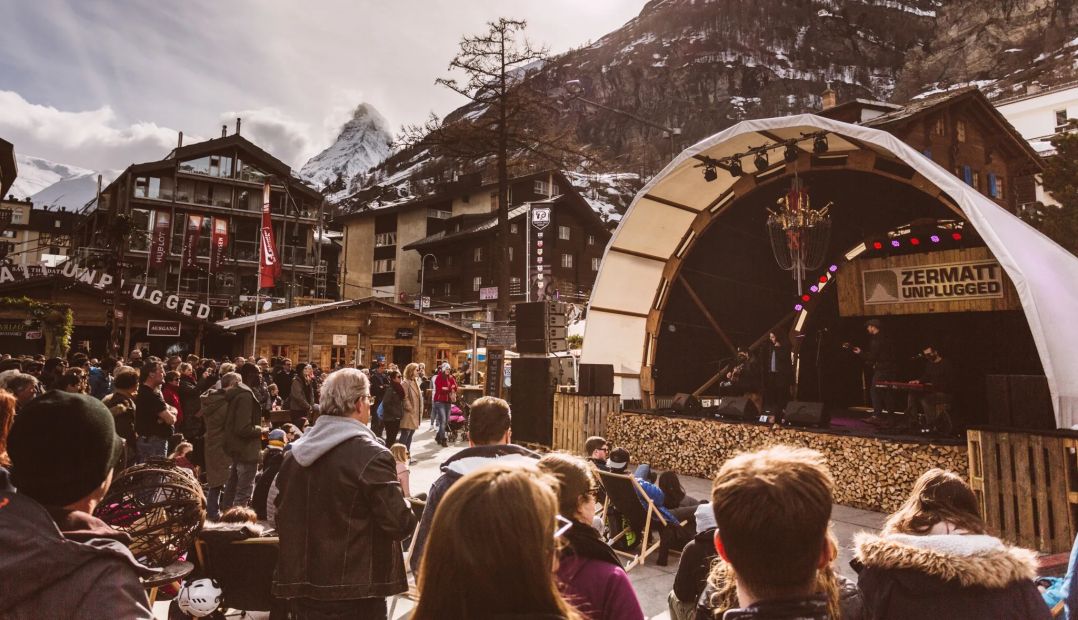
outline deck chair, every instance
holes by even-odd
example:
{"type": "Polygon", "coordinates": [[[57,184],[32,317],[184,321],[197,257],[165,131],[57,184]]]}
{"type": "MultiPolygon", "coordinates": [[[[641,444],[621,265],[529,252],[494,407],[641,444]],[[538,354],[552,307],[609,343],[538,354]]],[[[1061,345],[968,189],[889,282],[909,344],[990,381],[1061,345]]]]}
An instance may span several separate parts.
{"type": "MultiPolygon", "coordinates": [[[[639,537],[640,542],[637,553],[628,552],[613,548],[616,554],[629,560],[625,567],[626,573],[638,565],[645,563],[647,557],[659,548],[662,539],[651,544],[651,534],[667,527],[678,525],[665,519],[654,503],[646,494],[636,478],[632,475],[598,471],[599,477],[606,494],[606,500],[603,511],[606,515],[610,506],[628,521],[628,525],[619,530],[614,526],[609,533],[615,535],[606,542],[611,546],[624,539],[631,530],[639,537]]],[[[671,552],[679,552],[679,549],[670,549],[671,552]]]]}
{"type": "Polygon", "coordinates": [[[279,537],[255,537],[230,540],[228,536],[214,536],[215,532],[203,531],[195,542],[195,551],[202,574],[217,581],[222,590],[222,609],[233,609],[247,611],[287,611],[287,602],[272,595],[273,580],[279,554],[279,537]]]}
{"type": "Polygon", "coordinates": [[[406,592],[391,596],[388,616],[392,618],[399,600],[403,598],[418,603],[419,597],[417,582],[417,575],[410,569],[410,559],[414,551],[421,514],[426,505],[425,501],[417,498],[409,497],[407,500],[416,516],[416,525],[403,556],[408,588],[406,592]]]}

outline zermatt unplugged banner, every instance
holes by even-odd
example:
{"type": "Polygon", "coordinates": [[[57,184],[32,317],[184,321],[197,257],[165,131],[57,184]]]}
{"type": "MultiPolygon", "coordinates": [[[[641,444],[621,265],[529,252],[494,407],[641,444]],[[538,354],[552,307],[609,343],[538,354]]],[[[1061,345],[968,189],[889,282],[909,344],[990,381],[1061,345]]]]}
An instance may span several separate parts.
{"type": "MultiPolygon", "coordinates": [[[[0,284],[11,282],[30,282],[44,278],[61,277],[90,286],[105,293],[112,293],[116,290],[113,276],[104,271],[80,266],[73,260],[68,260],[55,268],[42,265],[0,265],[0,284]]],[[[186,316],[201,319],[209,318],[211,308],[206,304],[153,288],[145,284],[129,284],[121,279],[119,287],[120,296],[124,296],[180,313],[186,316]]]]}

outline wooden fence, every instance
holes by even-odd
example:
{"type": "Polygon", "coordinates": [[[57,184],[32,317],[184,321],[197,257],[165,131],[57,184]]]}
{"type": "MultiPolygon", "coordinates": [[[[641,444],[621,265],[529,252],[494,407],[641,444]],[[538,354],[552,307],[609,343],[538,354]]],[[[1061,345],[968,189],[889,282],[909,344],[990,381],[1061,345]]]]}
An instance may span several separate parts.
{"type": "Polygon", "coordinates": [[[991,532],[1013,543],[1047,553],[1061,553],[1069,551],[1074,541],[1078,522],[1078,433],[1066,431],[1035,431],[972,429],[968,431],[970,482],[981,504],[983,514],[991,532]]]}
{"type": "Polygon", "coordinates": [[[554,400],[553,431],[552,448],[581,455],[588,436],[601,436],[605,435],[607,415],[619,411],[620,399],[619,395],[605,396],[584,396],[566,393],[555,393],[554,400]]]}

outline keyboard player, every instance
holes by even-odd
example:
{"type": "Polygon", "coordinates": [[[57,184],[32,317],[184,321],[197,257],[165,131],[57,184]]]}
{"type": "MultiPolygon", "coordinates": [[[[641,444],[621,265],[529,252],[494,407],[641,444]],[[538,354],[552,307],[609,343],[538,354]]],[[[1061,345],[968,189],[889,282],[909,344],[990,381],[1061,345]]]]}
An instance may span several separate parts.
{"type": "Polygon", "coordinates": [[[911,421],[921,414],[926,415],[929,427],[935,430],[949,431],[950,421],[938,419],[937,404],[952,402],[955,379],[953,364],[941,354],[933,344],[926,345],[919,356],[925,360],[925,366],[920,378],[909,382],[915,384],[927,384],[931,389],[921,391],[909,390],[906,414],[911,421]]]}

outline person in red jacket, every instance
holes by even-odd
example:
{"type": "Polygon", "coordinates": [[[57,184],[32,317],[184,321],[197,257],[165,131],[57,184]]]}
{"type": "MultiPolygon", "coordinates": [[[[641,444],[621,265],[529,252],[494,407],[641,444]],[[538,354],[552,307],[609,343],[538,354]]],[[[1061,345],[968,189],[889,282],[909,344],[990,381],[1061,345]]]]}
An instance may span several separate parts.
{"type": "Polygon", "coordinates": [[[448,363],[443,363],[434,379],[432,416],[437,427],[436,442],[444,447],[448,445],[445,430],[452,404],[456,400],[457,390],[457,384],[450,372],[450,367],[448,363]]]}
{"type": "Polygon", "coordinates": [[[180,397],[180,373],[176,371],[168,371],[165,375],[165,382],[162,388],[162,396],[166,404],[175,408],[176,412],[176,421],[175,426],[179,427],[183,425],[184,414],[180,397]]]}

